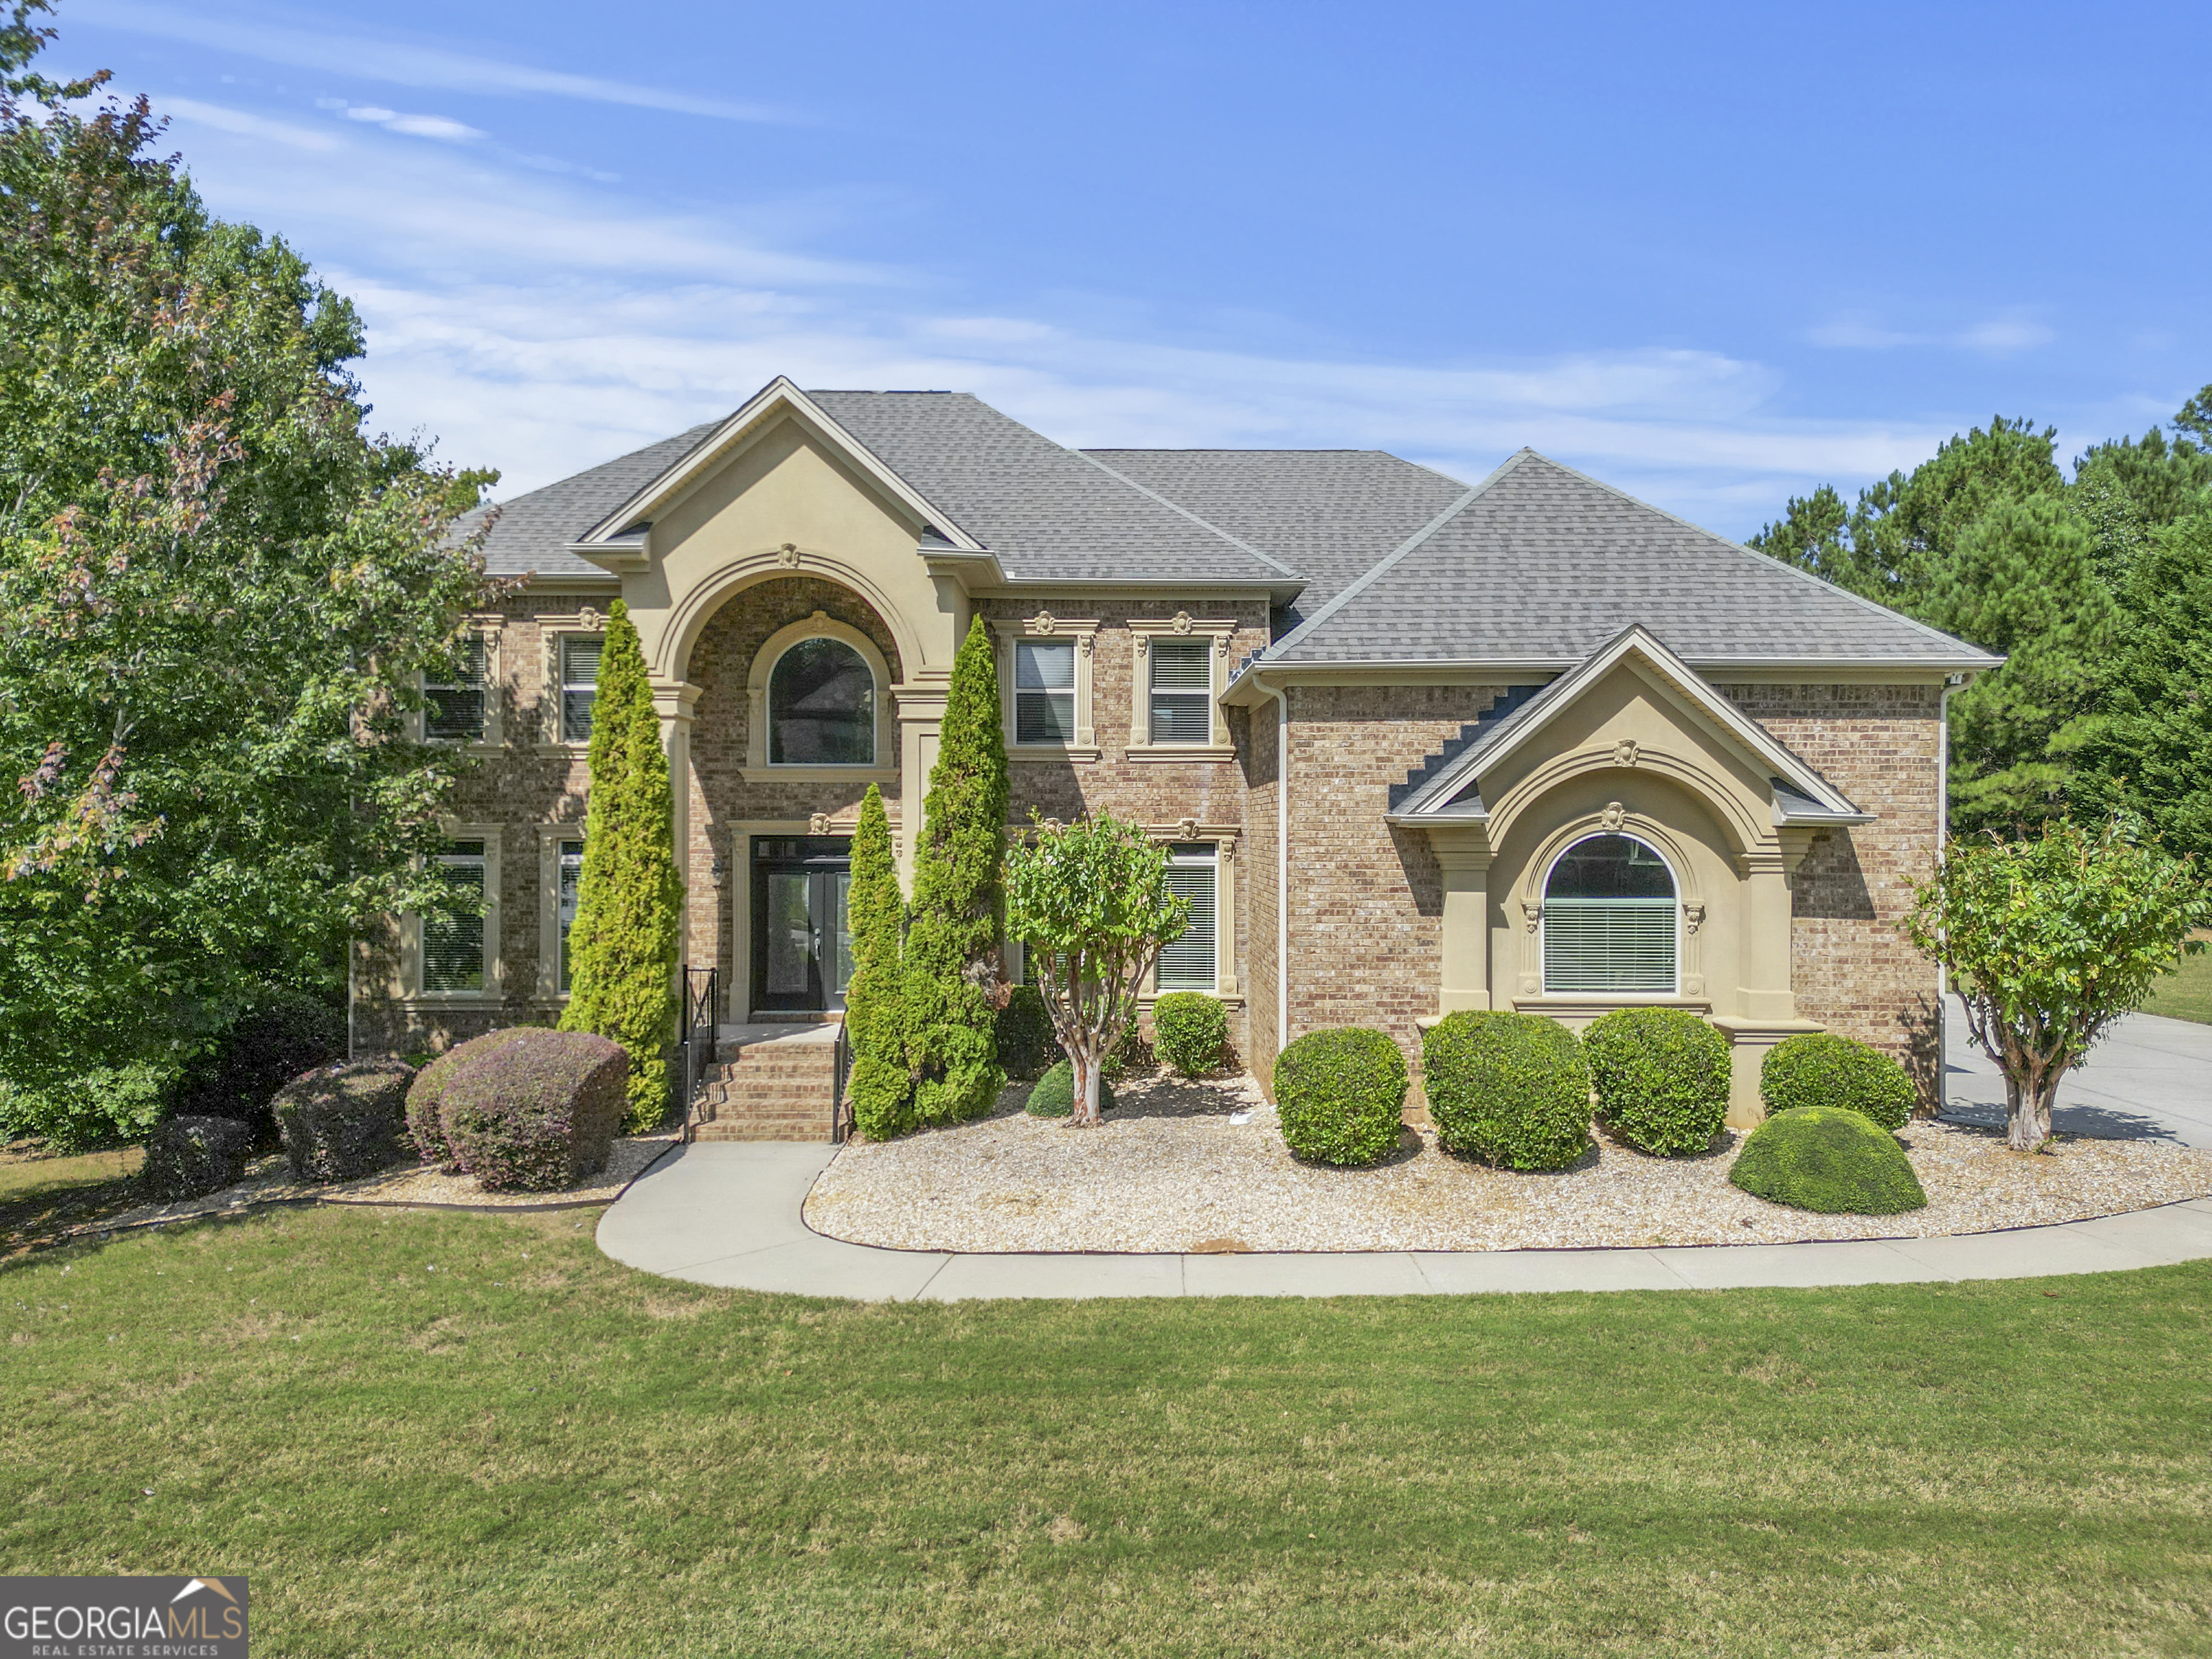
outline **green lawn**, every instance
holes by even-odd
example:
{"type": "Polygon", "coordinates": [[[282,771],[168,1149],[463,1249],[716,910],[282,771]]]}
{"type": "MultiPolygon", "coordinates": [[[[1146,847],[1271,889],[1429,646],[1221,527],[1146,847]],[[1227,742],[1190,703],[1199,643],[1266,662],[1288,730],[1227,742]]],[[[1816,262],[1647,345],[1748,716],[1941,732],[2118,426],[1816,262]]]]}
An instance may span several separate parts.
{"type": "Polygon", "coordinates": [[[2212,1024],[2212,949],[2184,959],[2172,974],[2157,982],[2143,1012],[2212,1024]]]}
{"type": "Polygon", "coordinates": [[[0,1571],[250,1573],[261,1654],[305,1655],[1574,1655],[2212,1653],[2212,1267],[1957,1287],[1448,1299],[858,1306],[684,1287],[607,1263],[574,1212],[537,1218],[330,1209],[276,1212],[38,1253],[0,1270],[9,1355],[0,1427],[0,1571]]]}

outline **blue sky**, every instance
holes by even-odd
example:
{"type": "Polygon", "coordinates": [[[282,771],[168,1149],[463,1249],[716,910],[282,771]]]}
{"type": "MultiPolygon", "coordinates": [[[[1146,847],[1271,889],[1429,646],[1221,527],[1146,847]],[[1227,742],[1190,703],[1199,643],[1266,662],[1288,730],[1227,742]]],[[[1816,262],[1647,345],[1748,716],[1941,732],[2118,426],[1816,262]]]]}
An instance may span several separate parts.
{"type": "Polygon", "coordinates": [[[2202,149],[2212,7],[1176,4],[501,4],[477,0],[288,6],[61,0],[50,73],[104,65],[155,100],[212,209],[286,236],[363,310],[371,349],[359,370],[384,428],[436,434],[447,459],[503,468],[509,495],[730,409],[776,372],[809,386],[963,388],[1071,444],[1376,446],[1474,478],[1525,442],[1726,533],[1744,535],[1818,481],[1858,485],[1999,410],[2057,425],[2063,450],[2162,420],[2212,374],[2212,289],[2202,149]]]}

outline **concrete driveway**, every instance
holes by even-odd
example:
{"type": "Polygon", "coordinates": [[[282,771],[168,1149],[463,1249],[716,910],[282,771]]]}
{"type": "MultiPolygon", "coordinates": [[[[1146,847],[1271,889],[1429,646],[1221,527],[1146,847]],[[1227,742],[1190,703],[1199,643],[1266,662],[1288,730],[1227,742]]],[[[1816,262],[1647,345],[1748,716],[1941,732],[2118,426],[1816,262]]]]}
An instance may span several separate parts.
{"type": "MultiPolygon", "coordinates": [[[[2062,1082],[2054,1128],[2094,1136],[2154,1139],[2184,1146],[2212,1147],[2212,1026],[2141,1013],[2124,1017],[2108,1037],[2062,1082]]],[[[2005,1091],[2000,1073],[1970,1038],[1961,1003],[1951,997],[1946,1007],[1947,1117],[1966,1123],[2002,1124],[2005,1091]]]]}

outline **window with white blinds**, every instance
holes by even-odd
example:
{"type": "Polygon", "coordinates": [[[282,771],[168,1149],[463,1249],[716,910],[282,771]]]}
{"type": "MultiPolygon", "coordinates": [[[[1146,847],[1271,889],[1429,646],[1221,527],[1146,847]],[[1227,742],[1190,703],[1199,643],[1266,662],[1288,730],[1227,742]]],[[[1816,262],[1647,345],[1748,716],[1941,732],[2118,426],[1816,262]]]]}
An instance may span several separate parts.
{"type": "Polygon", "coordinates": [[[425,684],[425,734],[433,739],[481,741],[486,725],[485,678],[485,643],[483,635],[471,633],[465,642],[462,670],[455,680],[425,684]]]}
{"type": "Polygon", "coordinates": [[[422,981],[424,993],[477,992],[485,988],[484,920],[482,913],[485,896],[486,847],[483,841],[455,841],[434,860],[434,873],[448,891],[454,913],[446,916],[426,916],[422,922],[422,981]]]}
{"type": "Polygon", "coordinates": [[[572,961],[569,937],[576,915],[584,848],[582,841],[565,841],[559,843],[558,854],[556,920],[558,961],[557,988],[563,994],[572,990],[572,961]]]}
{"type": "Polygon", "coordinates": [[[562,738],[569,742],[588,742],[592,735],[593,703],[603,641],[597,636],[564,636],[560,642],[560,717],[562,738]]]}
{"type": "Polygon", "coordinates": [[[1190,902],[1190,921],[1184,933],[1161,950],[1155,973],[1158,990],[1214,990],[1218,975],[1217,849],[1211,843],[1182,843],[1172,846],[1167,874],[1169,887],[1190,902]]]}
{"type": "Polygon", "coordinates": [[[1073,641],[1015,641],[1015,739],[1018,744],[1073,744],[1075,737],[1075,647],[1073,641]]]}
{"type": "Polygon", "coordinates": [[[1547,881],[1541,914],[1543,978],[1546,994],[1668,994],[1678,988],[1679,904],[1674,878],[1663,859],[1650,847],[1629,836],[1612,835],[1590,837],[1569,848],[1556,863],[1547,881]]]}
{"type": "Polygon", "coordinates": [[[1212,704],[1211,659],[1213,648],[1212,638],[1153,637],[1150,646],[1150,738],[1154,744],[1206,744],[1212,739],[1212,704]]]}

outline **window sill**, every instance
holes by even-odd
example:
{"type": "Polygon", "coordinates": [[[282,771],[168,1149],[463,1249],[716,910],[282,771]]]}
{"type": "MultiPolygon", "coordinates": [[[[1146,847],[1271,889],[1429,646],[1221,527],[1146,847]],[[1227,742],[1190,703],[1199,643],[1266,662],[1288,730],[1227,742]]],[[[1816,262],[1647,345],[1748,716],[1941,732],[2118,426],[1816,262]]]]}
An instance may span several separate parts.
{"type": "Polygon", "coordinates": [[[1009,746],[1006,752],[1009,762],[1094,763],[1102,757],[1102,750],[1096,745],[1026,744],[1009,746]]]}
{"type": "Polygon", "coordinates": [[[1131,744],[1126,750],[1126,759],[1133,763],[1218,763],[1234,761],[1237,752],[1235,746],[1228,744],[1155,745],[1131,744]]]}
{"type": "Polygon", "coordinates": [[[782,782],[795,783],[831,781],[896,783],[901,775],[896,768],[866,765],[744,765],[739,768],[740,781],[748,784],[782,782]]]}
{"type": "Polygon", "coordinates": [[[472,992],[420,992],[400,998],[403,1006],[422,1007],[497,1007],[504,1006],[507,1000],[503,994],[498,991],[472,992]]]}
{"type": "Polygon", "coordinates": [[[533,745],[536,752],[546,755],[565,755],[580,758],[588,757],[589,740],[574,741],[562,740],[541,740],[533,745]]]}
{"type": "Polygon", "coordinates": [[[1246,999],[1242,991],[1206,988],[1174,988],[1166,991],[1149,990],[1139,993],[1137,1000],[1141,1008],[1149,1008],[1163,995],[1179,994],[1190,991],[1212,997],[1226,1006],[1243,1006],[1246,999]]]}
{"type": "Polygon", "coordinates": [[[1669,994],[1553,994],[1515,998],[1511,1005],[1516,1012],[1543,1014],[1561,1018],[1592,1018],[1622,1009],[1643,1007],[1679,1008],[1703,1015],[1710,1013],[1712,1005],[1710,999],[1669,994]]]}

